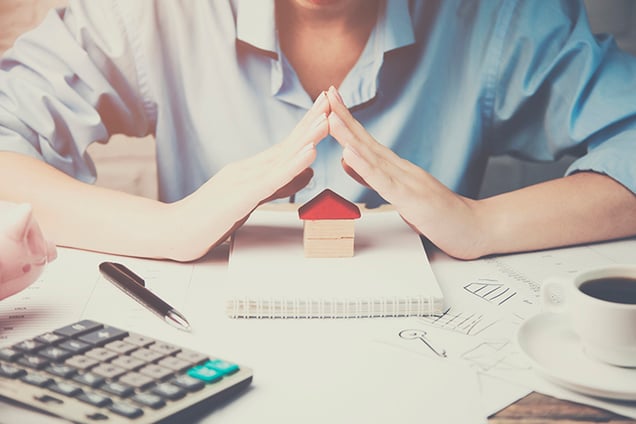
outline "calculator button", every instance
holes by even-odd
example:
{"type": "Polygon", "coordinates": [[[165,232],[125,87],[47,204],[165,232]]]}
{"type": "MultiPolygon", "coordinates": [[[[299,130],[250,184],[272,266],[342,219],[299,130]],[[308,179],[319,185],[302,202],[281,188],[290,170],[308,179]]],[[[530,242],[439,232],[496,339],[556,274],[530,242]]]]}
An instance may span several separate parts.
{"type": "Polygon", "coordinates": [[[134,389],[131,387],[121,383],[117,382],[113,382],[103,385],[100,389],[102,390],[120,397],[127,397],[134,393],[134,389]]]}
{"type": "Polygon", "coordinates": [[[79,339],[84,342],[93,345],[98,346],[102,346],[113,341],[121,339],[127,336],[129,334],[124,331],[114,327],[105,327],[90,333],[81,336],[79,339]]]}
{"type": "Polygon", "coordinates": [[[5,348],[0,349],[0,359],[8,361],[13,361],[19,357],[21,356],[21,354],[19,350],[13,349],[9,347],[5,347],[5,348]]]}
{"type": "Polygon", "coordinates": [[[168,368],[174,371],[184,371],[192,365],[187,361],[171,356],[172,357],[167,357],[160,360],[157,364],[164,367],[168,368]]]}
{"type": "Polygon", "coordinates": [[[34,355],[24,355],[23,357],[19,358],[17,362],[23,365],[33,368],[37,369],[41,369],[45,367],[49,364],[49,361],[44,358],[34,355]]]}
{"type": "Polygon", "coordinates": [[[153,343],[154,343],[154,339],[152,339],[148,337],[137,334],[132,334],[132,332],[129,336],[122,340],[124,341],[124,342],[132,344],[138,347],[145,347],[153,343]]]}
{"type": "Polygon", "coordinates": [[[84,355],[100,361],[108,361],[118,356],[117,353],[102,347],[98,347],[93,349],[86,352],[84,355]]]}
{"type": "Polygon", "coordinates": [[[58,382],[48,386],[48,389],[52,390],[58,393],[71,397],[73,397],[83,392],[81,388],[75,385],[70,384],[62,382],[58,382]]]}
{"type": "Polygon", "coordinates": [[[53,344],[58,343],[66,339],[66,337],[51,332],[40,335],[34,339],[38,341],[47,344],[53,344]]]}
{"type": "Polygon", "coordinates": [[[20,378],[20,380],[26,383],[36,386],[41,387],[45,387],[55,382],[53,379],[47,376],[39,374],[33,373],[29,373],[20,378]]]}
{"type": "Polygon", "coordinates": [[[108,379],[114,379],[127,372],[127,370],[121,367],[112,364],[106,363],[102,363],[91,370],[93,373],[108,379]]]}
{"type": "Polygon", "coordinates": [[[105,379],[101,376],[93,372],[86,372],[79,374],[73,378],[74,381],[79,383],[85,385],[89,386],[93,388],[97,388],[98,387],[105,382],[105,379]]]}
{"type": "Polygon", "coordinates": [[[219,380],[223,377],[221,373],[213,369],[202,366],[196,366],[188,370],[187,374],[193,378],[198,379],[207,383],[211,383],[219,380]]]}
{"type": "Polygon", "coordinates": [[[50,373],[63,378],[69,378],[73,376],[73,375],[77,373],[76,369],[67,365],[59,364],[51,364],[44,370],[50,373]]]}
{"type": "Polygon", "coordinates": [[[103,325],[99,323],[89,320],[82,320],[82,321],[60,328],[54,331],[54,333],[62,336],[71,337],[75,337],[95,330],[99,328],[103,327],[103,325]]]}
{"type": "Polygon", "coordinates": [[[97,407],[103,407],[111,404],[112,400],[105,396],[96,393],[86,392],[76,397],[79,400],[97,407]]]}
{"type": "Polygon", "coordinates": [[[163,422],[174,414],[204,400],[218,399],[217,395],[233,387],[243,386],[252,380],[251,369],[239,370],[238,365],[169,343],[90,320],[83,320],[8,346],[0,348],[0,379],[23,388],[35,406],[43,410],[55,410],[55,414],[74,422],[125,422],[144,421],[163,422]],[[224,375],[236,373],[234,377],[224,380],[224,375]],[[213,384],[222,380],[228,383],[213,384]],[[29,389],[25,385],[37,386],[29,389]]]}
{"type": "Polygon", "coordinates": [[[167,368],[154,364],[150,364],[137,371],[140,373],[148,376],[154,379],[158,380],[162,380],[169,376],[173,374],[173,371],[167,368]]]}
{"type": "Polygon", "coordinates": [[[147,376],[140,374],[136,372],[131,372],[120,377],[119,381],[132,387],[139,389],[143,389],[153,385],[154,380],[147,376]]]}
{"type": "Polygon", "coordinates": [[[68,359],[65,363],[80,370],[86,370],[98,364],[99,362],[93,359],[86,356],[81,355],[77,355],[68,359]]]}
{"type": "Polygon", "coordinates": [[[107,420],[110,418],[106,415],[98,412],[96,413],[94,413],[86,415],[86,416],[89,420],[96,421],[102,421],[107,420]]]}
{"type": "Polygon", "coordinates": [[[172,400],[177,400],[182,398],[186,395],[186,391],[179,387],[175,385],[168,383],[162,383],[153,388],[151,391],[155,394],[167,399],[172,400]]]}
{"type": "Polygon", "coordinates": [[[0,363],[0,377],[13,378],[17,378],[22,376],[26,374],[26,371],[13,365],[9,364],[0,363]]]}
{"type": "Polygon", "coordinates": [[[118,353],[123,354],[127,354],[137,349],[138,347],[134,345],[121,341],[117,341],[106,344],[104,347],[105,348],[118,353]]]}
{"type": "Polygon", "coordinates": [[[92,346],[86,343],[76,340],[68,340],[58,345],[59,347],[72,352],[76,354],[83,353],[92,348],[92,346]]]}
{"type": "Polygon", "coordinates": [[[143,409],[124,403],[120,402],[116,402],[109,406],[109,410],[117,414],[124,416],[128,418],[135,418],[143,415],[143,409]]]}
{"type": "Polygon", "coordinates": [[[197,365],[202,363],[207,360],[209,360],[207,356],[198,352],[187,350],[184,349],[175,356],[178,358],[187,361],[192,365],[197,365]]]}
{"type": "Polygon", "coordinates": [[[73,353],[61,348],[54,346],[50,346],[41,350],[38,354],[50,360],[58,362],[64,361],[74,354],[73,353]]]}
{"type": "Polygon", "coordinates": [[[135,351],[131,353],[131,356],[138,358],[147,362],[153,362],[165,356],[161,353],[147,349],[148,348],[143,348],[135,351]]]}
{"type": "Polygon", "coordinates": [[[237,372],[239,369],[238,365],[220,359],[208,360],[204,365],[206,368],[210,368],[215,370],[219,372],[223,375],[231,374],[237,372]]]}
{"type": "Polygon", "coordinates": [[[181,375],[170,381],[174,384],[189,391],[190,392],[194,392],[199,390],[205,387],[205,384],[201,380],[191,377],[187,375],[181,375]]]}
{"type": "Polygon", "coordinates": [[[133,370],[137,369],[146,364],[146,362],[140,359],[129,356],[121,356],[114,359],[111,363],[115,365],[119,366],[127,370],[133,370]]]}
{"type": "Polygon", "coordinates": [[[34,399],[46,404],[51,404],[51,403],[60,405],[64,403],[64,400],[48,395],[44,394],[46,395],[34,396],[34,399]]]}
{"type": "Polygon", "coordinates": [[[42,343],[34,340],[26,340],[24,341],[19,343],[13,346],[13,348],[19,351],[27,353],[33,353],[42,348],[46,345],[42,343]]]}
{"type": "Polygon", "coordinates": [[[163,398],[157,395],[150,393],[139,393],[130,399],[141,405],[149,407],[154,409],[158,409],[166,405],[166,403],[163,398]]]}
{"type": "Polygon", "coordinates": [[[182,350],[178,347],[170,344],[159,342],[158,342],[148,346],[148,350],[149,349],[156,352],[161,353],[165,356],[174,354],[179,352],[182,350]]]}

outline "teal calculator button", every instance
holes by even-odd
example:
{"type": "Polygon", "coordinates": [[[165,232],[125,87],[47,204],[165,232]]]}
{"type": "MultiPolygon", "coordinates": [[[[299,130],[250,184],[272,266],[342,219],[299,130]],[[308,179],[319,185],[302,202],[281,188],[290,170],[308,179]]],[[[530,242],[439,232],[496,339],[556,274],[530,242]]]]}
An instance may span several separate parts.
{"type": "Polygon", "coordinates": [[[208,360],[203,366],[207,368],[212,369],[217,371],[223,375],[226,375],[234,373],[239,370],[239,365],[232,363],[219,359],[215,359],[213,360],[208,360]]]}
{"type": "Polygon", "coordinates": [[[196,366],[186,371],[189,376],[207,383],[211,383],[219,380],[223,377],[222,373],[214,369],[203,366],[196,366]]]}

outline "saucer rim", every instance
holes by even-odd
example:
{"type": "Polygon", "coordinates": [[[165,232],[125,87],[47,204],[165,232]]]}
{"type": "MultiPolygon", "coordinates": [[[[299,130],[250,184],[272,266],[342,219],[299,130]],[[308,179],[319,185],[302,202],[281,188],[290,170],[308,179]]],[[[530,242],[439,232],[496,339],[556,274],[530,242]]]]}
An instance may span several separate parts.
{"type": "MultiPolygon", "coordinates": [[[[542,335],[535,330],[529,330],[529,327],[536,326],[542,327],[546,324],[540,325],[542,321],[551,320],[552,324],[556,321],[563,326],[570,334],[574,334],[569,321],[563,314],[551,312],[541,312],[524,321],[517,330],[515,339],[519,348],[532,364],[533,369],[549,381],[567,389],[583,394],[599,398],[623,401],[636,401],[636,387],[632,390],[619,391],[592,386],[579,382],[567,378],[555,371],[551,371],[550,366],[545,365],[544,361],[538,360],[531,350],[525,347],[531,343],[536,343],[538,333],[539,337],[542,335]],[[532,331],[534,338],[534,342],[530,342],[528,333],[532,331]]],[[[548,327],[550,330],[554,327],[548,327]]]]}

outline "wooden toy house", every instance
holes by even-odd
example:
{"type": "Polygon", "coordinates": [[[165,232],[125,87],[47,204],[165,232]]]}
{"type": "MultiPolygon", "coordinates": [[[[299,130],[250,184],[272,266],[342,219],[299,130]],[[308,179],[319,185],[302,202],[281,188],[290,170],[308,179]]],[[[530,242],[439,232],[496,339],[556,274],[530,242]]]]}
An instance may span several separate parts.
{"type": "Polygon", "coordinates": [[[358,206],[342,197],[329,189],[325,189],[298,209],[299,218],[304,221],[304,233],[303,240],[305,257],[351,257],[354,253],[354,220],[360,218],[361,214],[358,206]]]}

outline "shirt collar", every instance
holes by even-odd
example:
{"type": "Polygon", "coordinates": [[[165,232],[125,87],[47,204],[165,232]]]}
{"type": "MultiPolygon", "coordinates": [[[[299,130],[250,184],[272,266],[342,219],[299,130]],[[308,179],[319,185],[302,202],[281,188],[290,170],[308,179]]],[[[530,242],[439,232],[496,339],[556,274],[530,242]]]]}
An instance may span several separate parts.
{"type": "Polygon", "coordinates": [[[408,0],[387,0],[386,4],[384,20],[380,19],[378,24],[383,27],[384,48],[384,52],[400,48],[415,43],[413,23],[410,13],[408,0]]]}
{"type": "MultiPolygon", "coordinates": [[[[384,0],[377,23],[363,52],[357,63],[342,83],[340,89],[346,104],[351,107],[366,103],[377,95],[377,77],[384,58],[384,53],[415,43],[413,24],[409,9],[409,0],[384,0]]],[[[275,16],[275,0],[236,0],[237,39],[262,51],[276,59],[280,59],[275,16]]],[[[312,101],[304,90],[286,61],[274,60],[271,64],[271,94],[284,101],[305,108],[311,107],[312,101]]]]}
{"type": "Polygon", "coordinates": [[[236,0],[236,11],[237,39],[258,49],[277,55],[277,40],[275,24],[275,0],[236,0]]]}
{"type": "MultiPolygon", "coordinates": [[[[274,0],[236,0],[237,9],[237,38],[242,41],[261,50],[277,54],[277,43],[274,0]]],[[[379,20],[379,24],[383,31],[384,47],[384,53],[414,43],[415,39],[412,21],[409,10],[408,0],[387,0],[384,18],[379,20]]]]}

